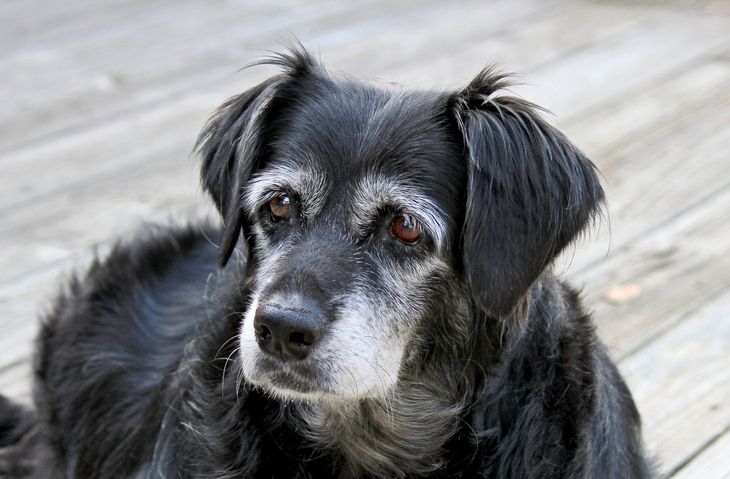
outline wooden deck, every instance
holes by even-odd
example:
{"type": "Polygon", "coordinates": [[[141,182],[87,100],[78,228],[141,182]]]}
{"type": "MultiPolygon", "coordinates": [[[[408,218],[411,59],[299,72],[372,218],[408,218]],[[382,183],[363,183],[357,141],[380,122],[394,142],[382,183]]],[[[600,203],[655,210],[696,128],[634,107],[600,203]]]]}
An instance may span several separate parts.
{"type": "Polygon", "coordinates": [[[196,160],[189,155],[196,134],[209,112],[226,98],[272,73],[267,68],[236,70],[293,36],[318,53],[332,69],[409,85],[455,87],[466,83],[484,64],[494,61],[521,75],[516,92],[552,110],[556,122],[597,163],[605,175],[610,219],[591,239],[580,244],[563,260],[565,276],[584,288],[587,304],[594,310],[600,333],[630,384],[643,416],[648,447],[660,458],[664,475],[679,478],[730,478],[730,2],[693,0],[599,1],[507,0],[485,1],[301,0],[292,2],[180,0],[75,0],[68,2],[3,0],[0,8],[0,268],[0,392],[29,402],[29,361],[39,313],[46,308],[61,279],[84,265],[94,250],[103,250],[112,237],[127,233],[142,222],[210,214],[210,209],[198,186],[196,160]]]}

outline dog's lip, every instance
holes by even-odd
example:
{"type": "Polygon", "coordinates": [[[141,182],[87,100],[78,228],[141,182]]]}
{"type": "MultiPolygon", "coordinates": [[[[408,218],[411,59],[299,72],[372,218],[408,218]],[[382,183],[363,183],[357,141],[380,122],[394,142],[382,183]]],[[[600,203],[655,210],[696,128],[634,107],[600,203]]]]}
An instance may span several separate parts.
{"type": "Polygon", "coordinates": [[[303,363],[283,363],[280,361],[269,358],[261,358],[265,360],[259,362],[260,381],[279,389],[285,389],[303,393],[326,392],[323,388],[319,387],[320,382],[318,379],[317,374],[303,363]]]}
{"type": "Polygon", "coordinates": [[[320,392],[320,390],[312,383],[294,374],[288,373],[284,371],[277,371],[267,375],[266,377],[267,383],[278,389],[284,389],[306,394],[309,393],[320,392]]]}

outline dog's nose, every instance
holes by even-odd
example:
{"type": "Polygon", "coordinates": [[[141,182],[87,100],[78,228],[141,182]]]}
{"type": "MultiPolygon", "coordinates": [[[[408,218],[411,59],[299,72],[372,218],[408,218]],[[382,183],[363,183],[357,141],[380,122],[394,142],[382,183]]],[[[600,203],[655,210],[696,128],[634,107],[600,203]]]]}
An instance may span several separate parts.
{"type": "Polygon", "coordinates": [[[291,299],[282,304],[267,303],[260,306],[255,314],[254,325],[257,343],[262,350],[279,358],[284,361],[302,360],[307,356],[313,347],[321,337],[322,311],[310,302],[299,299],[291,299]]]}

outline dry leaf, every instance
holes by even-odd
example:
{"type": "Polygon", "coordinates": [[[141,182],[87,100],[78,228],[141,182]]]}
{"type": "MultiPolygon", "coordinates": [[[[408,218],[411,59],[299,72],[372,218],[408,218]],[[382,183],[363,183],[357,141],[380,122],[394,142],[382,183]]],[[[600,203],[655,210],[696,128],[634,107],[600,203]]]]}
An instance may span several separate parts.
{"type": "Polygon", "coordinates": [[[604,294],[604,299],[609,302],[615,304],[624,304],[637,298],[641,293],[641,285],[634,283],[628,283],[619,285],[612,288],[604,294]]]}

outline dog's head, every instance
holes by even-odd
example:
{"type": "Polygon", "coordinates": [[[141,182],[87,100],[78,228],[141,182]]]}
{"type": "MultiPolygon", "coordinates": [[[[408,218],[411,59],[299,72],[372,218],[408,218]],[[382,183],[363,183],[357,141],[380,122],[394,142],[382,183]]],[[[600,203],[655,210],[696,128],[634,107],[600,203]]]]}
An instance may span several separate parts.
{"type": "Polygon", "coordinates": [[[557,131],[542,120],[533,105],[514,97],[499,95],[505,78],[486,69],[460,92],[442,93],[375,86],[332,76],[302,51],[273,59],[283,72],[225,103],[212,118],[198,141],[203,160],[203,185],[213,198],[225,221],[219,260],[225,265],[238,244],[245,255],[252,286],[240,333],[242,368],[247,380],[283,397],[342,398],[384,397],[397,384],[404,368],[434,341],[445,343],[465,341],[471,326],[459,327],[461,337],[429,338],[428,331],[450,332],[449,321],[465,325],[476,312],[505,322],[545,267],[585,226],[603,198],[593,165],[557,131]]]}

